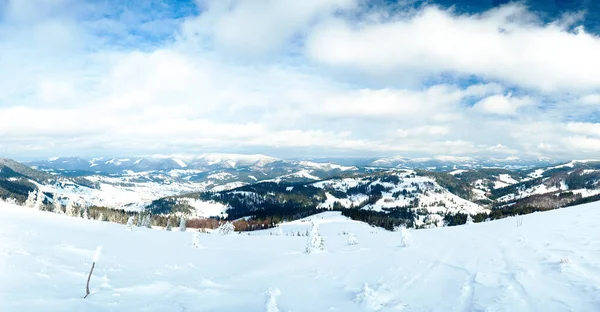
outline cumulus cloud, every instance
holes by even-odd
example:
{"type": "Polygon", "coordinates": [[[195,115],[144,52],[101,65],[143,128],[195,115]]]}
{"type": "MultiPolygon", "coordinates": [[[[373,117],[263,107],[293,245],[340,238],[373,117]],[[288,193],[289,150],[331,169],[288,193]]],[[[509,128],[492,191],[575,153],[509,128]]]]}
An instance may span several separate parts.
{"type": "Polygon", "coordinates": [[[479,14],[458,14],[435,7],[427,7],[407,18],[389,19],[357,25],[342,19],[324,25],[310,34],[306,48],[308,54],[317,61],[336,67],[359,67],[364,72],[374,74],[393,71],[395,75],[432,75],[450,73],[464,76],[475,75],[489,79],[496,79],[511,85],[546,91],[569,90],[596,90],[600,84],[600,64],[594,60],[600,52],[600,38],[581,29],[574,33],[567,30],[564,24],[557,23],[541,24],[522,5],[508,5],[503,7],[479,14]]]}
{"type": "MultiPolygon", "coordinates": [[[[591,154],[598,134],[597,124],[586,120],[598,102],[598,69],[590,57],[598,51],[598,38],[584,31],[566,31],[576,18],[541,25],[523,6],[510,5],[479,14],[461,15],[434,6],[388,13],[384,16],[354,0],[298,1],[200,1],[191,10],[170,14],[150,8],[132,8],[123,3],[104,3],[64,0],[11,0],[0,5],[0,36],[0,147],[11,156],[176,153],[241,150],[258,153],[276,150],[281,156],[357,154],[446,155],[457,157],[474,154],[497,157],[566,155],[565,150],[581,145],[591,154]]],[[[163,10],[170,7],[166,2],[156,6],[163,10]]]]}

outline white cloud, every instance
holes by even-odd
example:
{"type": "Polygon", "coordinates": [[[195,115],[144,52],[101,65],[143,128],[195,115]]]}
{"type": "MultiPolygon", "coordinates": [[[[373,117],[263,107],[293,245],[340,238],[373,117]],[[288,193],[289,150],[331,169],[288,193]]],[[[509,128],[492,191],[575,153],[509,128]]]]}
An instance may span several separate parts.
{"type": "Polygon", "coordinates": [[[528,105],[532,103],[531,99],[527,98],[516,98],[509,94],[507,95],[493,95],[485,98],[475,104],[473,108],[476,110],[489,114],[504,115],[516,115],[519,108],[528,105]]]}
{"type": "MultiPolygon", "coordinates": [[[[337,0],[293,2],[207,1],[208,10],[182,20],[156,21],[160,26],[178,22],[174,36],[164,39],[143,40],[130,33],[132,26],[116,19],[83,21],[76,11],[92,12],[96,3],[86,3],[86,9],[66,9],[83,3],[78,1],[38,2],[10,1],[15,6],[0,26],[0,76],[0,148],[16,155],[116,154],[226,152],[235,149],[261,153],[266,149],[297,157],[298,150],[327,155],[383,153],[409,155],[447,155],[458,158],[468,154],[497,156],[516,155],[559,155],[580,153],[569,140],[591,147],[598,132],[596,123],[564,122],[565,116],[576,121],[589,115],[595,103],[598,90],[590,90],[596,76],[586,76],[596,65],[582,66],[574,59],[554,61],[555,51],[541,53],[537,62],[527,53],[517,53],[514,47],[527,39],[524,47],[535,48],[545,46],[557,36],[584,50],[579,56],[596,50],[596,39],[585,33],[577,35],[564,32],[555,25],[539,26],[523,20],[524,9],[512,6],[479,16],[456,16],[432,7],[409,19],[394,15],[384,22],[375,19],[340,22],[340,11],[362,14],[355,1],[337,0]],[[528,88],[572,91],[571,97],[533,91],[528,88]],[[476,78],[468,83],[454,75],[436,76],[445,71],[476,78]],[[542,35],[541,40],[528,38],[531,33],[542,35]],[[512,89],[520,96],[502,95],[512,89]],[[404,75],[417,83],[404,84],[404,75]],[[589,48],[578,44],[588,39],[589,48]],[[355,75],[362,70],[374,75],[355,75]],[[570,64],[582,70],[579,76],[570,64]],[[109,25],[105,34],[97,30],[109,25]],[[571,110],[574,104],[586,109],[571,110]],[[497,27],[504,27],[506,32],[498,33],[497,27]],[[565,76],[554,75],[560,69],[565,76]]],[[[140,20],[140,11],[122,19],[140,20]]],[[[150,19],[145,29],[156,32],[150,19]]]]}
{"type": "Polygon", "coordinates": [[[459,15],[433,7],[428,7],[409,18],[387,19],[377,22],[354,25],[347,21],[341,20],[322,25],[317,31],[311,33],[307,42],[307,53],[317,61],[334,66],[361,70],[375,75],[385,73],[395,77],[410,75],[434,75],[448,72],[466,76],[474,75],[482,78],[495,79],[526,88],[548,91],[567,90],[597,90],[600,83],[600,63],[595,60],[600,53],[600,38],[581,30],[577,33],[570,33],[557,23],[544,25],[534,22],[524,6],[510,5],[478,15],[459,15]]]}

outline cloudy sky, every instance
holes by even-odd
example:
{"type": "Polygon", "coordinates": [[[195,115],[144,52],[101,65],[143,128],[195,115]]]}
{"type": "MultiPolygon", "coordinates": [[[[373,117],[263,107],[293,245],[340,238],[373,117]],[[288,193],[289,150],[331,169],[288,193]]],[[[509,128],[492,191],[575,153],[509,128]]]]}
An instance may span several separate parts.
{"type": "Polygon", "coordinates": [[[322,156],[442,156],[589,158],[600,154],[600,30],[594,23],[600,17],[600,5],[591,0],[510,2],[500,0],[478,1],[420,1],[308,0],[226,0],[166,1],[0,0],[0,156],[23,158],[57,156],[128,155],[219,152],[263,153],[281,157],[322,156]]]}

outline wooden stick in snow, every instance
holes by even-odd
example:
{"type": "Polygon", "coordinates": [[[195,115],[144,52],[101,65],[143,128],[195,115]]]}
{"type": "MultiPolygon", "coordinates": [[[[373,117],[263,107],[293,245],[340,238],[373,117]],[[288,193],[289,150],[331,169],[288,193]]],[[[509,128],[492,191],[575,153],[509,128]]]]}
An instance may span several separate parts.
{"type": "Polygon", "coordinates": [[[93,262],[89,275],[87,280],[86,289],[86,294],[84,298],[85,299],[90,294],[89,285],[89,284],[91,277],[93,271],[95,266],[95,262],[93,262]]]}

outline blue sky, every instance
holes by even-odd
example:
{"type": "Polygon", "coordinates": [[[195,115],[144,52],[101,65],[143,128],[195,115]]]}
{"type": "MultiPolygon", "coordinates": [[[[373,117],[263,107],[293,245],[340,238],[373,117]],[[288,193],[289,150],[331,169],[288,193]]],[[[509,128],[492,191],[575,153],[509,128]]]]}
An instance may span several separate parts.
{"type": "Polygon", "coordinates": [[[592,158],[600,152],[600,73],[599,2],[585,0],[512,2],[500,1],[414,1],[310,0],[298,2],[276,0],[132,1],[8,0],[0,4],[0,155],[21,158],[60,156],[129,155],[219,152],[264,153],[282,157],[323,156],[473,156],[503,158],[592,158]]]}

